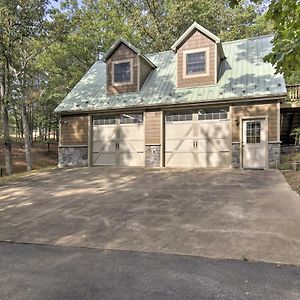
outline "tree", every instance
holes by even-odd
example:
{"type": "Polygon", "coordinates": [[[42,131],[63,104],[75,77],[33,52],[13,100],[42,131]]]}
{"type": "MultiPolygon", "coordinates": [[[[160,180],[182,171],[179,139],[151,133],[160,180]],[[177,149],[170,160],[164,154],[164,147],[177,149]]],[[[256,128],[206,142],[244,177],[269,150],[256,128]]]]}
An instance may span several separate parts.
{"type": "Polygon", "coordinates": [[[4,133],[4,140],[6,152],[6,167],[8,175],[12,173],[11,162],[11,147],[7,105],[13,103],[17,104],[21,112],[24,135],[25,151],[26,155],[27,169],[29,172],[32,168],[31,148],[30,135],[30,131],[26,105],[26,97],[28,94],[28,87],[27,82],[30,77],[30,64],[39,54],[42,50],[37,45],[36,40],[39,40],[44,33],[44,28],[46,8],[49,2],[48,0],[2,0],[0,5],[1,47],[1,57],[4,66],[2,78],[3,85],[2,90],[2,109],[4,133]]]}
{"type": "Polygon", "coordinates": [[[296,128],[294,128],[291,133],[290,135],[295,139],[295,146],[299,145],[300,147],[300,127],[296,128]]]}
{"type": "Polygon", "coordinates": [[[271,33],[273,24],[264,17],[261,4],[243,0],[234,7],[230,7],[230,1],[226,0],[183,0],[179,1],[163,0],[156,1],[140,0],[126,0],[120,2],[116,8],[126,19],[132,26],[143,38],[138,44],[140,48],[146,52],[152,52],[168,50],[177,38],[195,21],[217,35],[223,40],[230,40],[253,37],[253,36],[271,33]]]}
{"type": "MultiPolygon", "coordinates": [[[[284,74],[285,80],[290,84],[300,82],[300,67],[299,69],[300,61],[300,2],[297,0],[271,0],[266,14],[266,19],[272,22],[274,34],[272,51],[265,57],[265,61],[272,63],[275,66],[276,72],[284,74]]],[[[239,0],[229,0],[232,7],[239,5],[241,1],[239,0]]],[[[260,3],[262,0],[252,0],[256,3],[260,3]]]]}
{"type": "Polygon", "coordinates": [[[296,0],[272,0],[267,13],[267,18],[273,21],[275,33],[273,41],[274,46],[271,53],[265,59],[275,65],[277,73],[283,73],[288,82],[295,81],[299,82],[300,78],[300,6],[300,2],[296,0]]]}

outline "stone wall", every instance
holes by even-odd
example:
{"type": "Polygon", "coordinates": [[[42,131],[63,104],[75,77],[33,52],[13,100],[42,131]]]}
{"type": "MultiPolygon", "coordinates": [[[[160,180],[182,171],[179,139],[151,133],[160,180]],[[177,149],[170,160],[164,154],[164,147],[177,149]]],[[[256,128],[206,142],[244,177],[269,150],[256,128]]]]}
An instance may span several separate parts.
{"type": "Polygon", "coordinates": [[[269,143],[268,147],[269,165],[270,168],[275,167],[277,167],[278,163],[280,163],[280,152],[281,154],[280,147],[280,143],[276,142],[278,143],[269,143]]]}
{"type": "MultiPolygon", "coordinates": [[[[281,152],[280,147],[280,143],[269,143],[268,148],[269,167],[272,168],[272,167],[276,167],[277,165],[280,161],[280,154],[281,152]]],[[[241,164],[240,161],[240,143],[232,143],[232,160],[231,158],[232,167],[237,168],[239,168],[241,164]]]]}
{"type": "Polygon", "coordinates": [[[161,150],[161,146],[159,145],[146,145],[145,150],[145,166],[148,167],[160,167],[161,150]]]}
{"type": "Polygon", "coordinates": [[[89,147],[86,146],[82,147],[59,147],[58,154],[58,166],[61,167],[68,167],[87,166],[88,164],[88,148],[89,147]]]}
{"type": "Polygon", "coordinates": [[[231,161],[232,167],[237,168],[241,167],[240,166],[240,143],[232,143],[232,157],[231,161]]]}

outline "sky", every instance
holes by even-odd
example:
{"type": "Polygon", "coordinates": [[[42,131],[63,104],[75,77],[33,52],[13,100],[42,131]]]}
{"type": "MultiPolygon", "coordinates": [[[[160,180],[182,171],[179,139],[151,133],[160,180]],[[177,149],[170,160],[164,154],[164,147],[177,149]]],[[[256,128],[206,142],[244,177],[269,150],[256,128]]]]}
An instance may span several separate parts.
{"type": "MultiPolygon", "coordinates": [[[[62,0],[56,0],[58,1],[52,0],[50,2],[51,4],[50,5],[56,8],[59,8],[60,6],[60,2],[62,2],[62,0]]],[[[77,0],[77,1],[79,5],[80,6],[82,2],[82,0],[77,0]]]]}

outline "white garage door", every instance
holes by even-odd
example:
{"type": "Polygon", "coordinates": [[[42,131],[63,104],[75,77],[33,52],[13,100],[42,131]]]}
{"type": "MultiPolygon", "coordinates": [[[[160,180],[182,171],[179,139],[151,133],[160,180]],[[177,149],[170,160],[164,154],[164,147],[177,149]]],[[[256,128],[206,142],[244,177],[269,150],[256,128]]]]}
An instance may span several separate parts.
{"type": "Polygon", "coordinates": [[[144,135],[143,114],[123,114],[119,116],[97,116],[93,118],[93,165],[109,165],[140,166],[144,166],[144,135]]]}
{"type": "Polygon", "coordinates": [[[230,163],[230,130],[227,110],[223,109],[203,110],[196,112],[185,112],[166,114],[165,121],[165,166],[170,167],[229,167],[230,163]]]}

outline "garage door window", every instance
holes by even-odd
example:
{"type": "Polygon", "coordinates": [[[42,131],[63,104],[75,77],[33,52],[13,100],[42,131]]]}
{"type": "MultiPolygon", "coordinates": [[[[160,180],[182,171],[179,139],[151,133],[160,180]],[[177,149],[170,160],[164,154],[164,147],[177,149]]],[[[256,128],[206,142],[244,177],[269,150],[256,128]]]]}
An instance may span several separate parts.
{"type": "Polygon", "coordinates": [[[198,113],[198,120],[224,120],[228,119],[228,110],[226,109],[211,109],[207,110],[199,110],[198,113]]]}
{"type": "Polygon", "coordinates": [[[165,116],[165,120],[167,123],[174,122],[193,121],[192,120],[192,113],[190,112],[185,112],[181,113],[168,114],[165,116]]]}
{"type": "Polygon", "coordinates": [[[142,124],[143,122],[143,114],[122,114],[120,117],[120,124],[142,124]]]}
{"type": "Polygon", "coordinates": [[[98,117],[94,117],[93,121],[93,125],[111,125],[116,124],[116,117],[114,116],[96,116],[98,117]]]}

